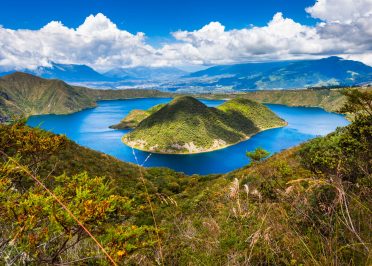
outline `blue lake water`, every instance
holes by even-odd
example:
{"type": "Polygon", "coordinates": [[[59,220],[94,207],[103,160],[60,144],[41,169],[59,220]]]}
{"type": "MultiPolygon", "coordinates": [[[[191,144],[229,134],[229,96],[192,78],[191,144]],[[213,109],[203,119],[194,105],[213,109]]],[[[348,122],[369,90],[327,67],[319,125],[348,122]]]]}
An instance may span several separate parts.
{"type": "MultiPolygon", "coordinates": [[[[145,166],[162,166],[167,167],[190,174],[200,174],[225,173],[243,166],[249,163],[245,153],[257,147],[261,147],[273,153],[283,150],[320,135],[325,135],[333,131],[338,127],[347,125],[348,121],[341,115],[327,112],[319,108],[295,107],[267,104],[270,109],[288,122],[288,126],[264,131],[241,143],[224,149],[212,152],[192,155],[172,155],[154,154],[146,161],[145,166]]],[[[145,99],[138,99],[99,101],[97,108],[87,109],[70,115],[42,115],[30,117],[27,123],[31,126],[38,127],[59,134],[64,134],[78,144],[106,153],[124,161],[136,163],[132,149],[121,142],[121,137],[129,130],[118,130],[110,129],[109,126],[117,123],[133,109],[147,109],[159,103],[165,103],[171,100],[170,98],[147,98],[145,99]]],[[[149,153],[135,150],[136,156],[140,165],[148,157],[149,153]]],[[[217,106],[224,102],[221,100],[200,100],[209,106],[217,106]]]]}

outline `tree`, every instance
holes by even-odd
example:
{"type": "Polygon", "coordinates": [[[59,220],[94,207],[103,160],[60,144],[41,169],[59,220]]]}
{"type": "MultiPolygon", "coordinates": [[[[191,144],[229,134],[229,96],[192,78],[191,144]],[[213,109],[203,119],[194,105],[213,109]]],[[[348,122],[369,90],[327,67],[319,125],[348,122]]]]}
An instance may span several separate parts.
{"type": "Polygon", "coordinates": [[[246,156],[250,158],[253,163],[261,161],[270,155],[270,152],[267,151],[260,147],[259,147],[252,151],[248,152],[247,151],[246,156]]]}
{"type": "Polygon", "coordinates": [[[342,94],[346,96],[346,102],[342,108],[341,108],[340,112],[345,113],[349,113],[360,116],[367,116],[371,117],[372,115],[372,94],[371,90],[351,89],[347,89],[342,92],[342,94]]]}
{"type": "Polygon", "coordinates": [[[302,147],[300,151],[301,159],[304,166],[315,173],[325,175],[333,178],[337,177],[350,182],[356,182],[361,178],[365,178],[371,175],[372,151],[372,91],[368,90],[354,89],[350,89],[343,92],[346,97],[346,103],[340,111],[350,114],[353,118],[353,122],[349,125],[343,128],[339,128],[334,132],[324,137],[311,140],[302,147]]]}

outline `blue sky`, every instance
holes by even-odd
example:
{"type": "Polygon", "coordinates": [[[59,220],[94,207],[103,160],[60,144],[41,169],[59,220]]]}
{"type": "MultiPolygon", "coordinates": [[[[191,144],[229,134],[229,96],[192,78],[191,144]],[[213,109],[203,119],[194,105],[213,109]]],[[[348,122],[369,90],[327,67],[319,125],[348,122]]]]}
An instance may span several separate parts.
{"type": "Polygon", "coordinates": [[[143,66],[203,67],[212,65],[300,59],[315,59],[330,56],[340,56],[347,59],[359,60],[372,66],[372,0],[254,0],[214,0],[185,1],[177,0],[66,0],[62,1],[30,0],[22,0],[14,1],[6,0],[1,4],[0,15],[0,71],[30,69],[34,69],[40,66],[50,66],[51,62],[70,64],[85,64],[99,71],[106,71],[113,68],[143,66]]]}
{"type": "Polygon", "coordinates": [[[168,0],[69,0],[58,1],[38,0],[23,0],[11,1],[7,0],[1,4],[0,15],[0,24],[6,28],[17,29],[23,28],[32,29],[38,29],[53,20],[61,21],[68,27],[77,27],[91,14],[103,13],[121,28],[133,33],[144,32],[149,36],[169,37],[169,33],[180,29],[185,30],[196,30],[212,21],[219,21],[229,29],[246,27],[250,25],[263,26],[278,12],[282,12],[284,16],[289,17],[302,24],[313,25],[317,21],[305,12],[305,8],[314,4],[316,0],[231,0],[227,1],[215,0],[190,0],[186,1],[168,0]]]}

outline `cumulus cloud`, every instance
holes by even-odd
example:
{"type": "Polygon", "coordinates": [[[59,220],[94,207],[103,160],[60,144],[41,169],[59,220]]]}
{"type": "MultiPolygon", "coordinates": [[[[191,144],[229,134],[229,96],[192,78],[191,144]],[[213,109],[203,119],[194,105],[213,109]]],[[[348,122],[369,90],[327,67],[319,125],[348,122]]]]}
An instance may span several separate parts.
{"type": "Polygon", "coordinates": [[[302,25],[290,19],[283,17],[282,13],[277,13],[266,27],[255,27],[226,31],[224,26],[217,22],[212,22],[199,30],[190,32],[186,31],[182,31],[174,32],[173,35],[180,43],[163,47],[162,52],[165,56],[170,51],[182,51],[183,60],[206,64],[228,63],[245,60],[254,60],[252,61],[298,58],[306,57],[310,54],[321,54],[327,51],[331,52],[336,49],[329,39],[321,39],[315,28],[302,25]]]}
{"type": "Polygon", "coordinates": [[[307,26],[296,22],[280,13],[275,14],[266,26],[260,27],[251,26],[247,28],[228,30],[219,22],[212,22],[195,31],[185,31],[181,30],[171,33],[175,40],[159,48],[155,48],[146,43],[145,33],[133,33],[120,29],[108,18],[102,14],[88,16],[83,24],[75,29],[64,26],[62,22],[52,21],[39,30],[13,30],[0,27],[0,66],[4,69],[19,68],[35,68],[39,66],[47,66],[52,61],[60,63],[85,64],[102,71],[116,67],[145,66],[167,66],[224,64],[251,61],[282,60],[288,59],[317,58],[329,55],[338,55],[348,58],[362,61],[372,66],[372,0],[318,0],[313,6],[305,9],[311,16],[321,21],[314,26],[307,26]]]}
{"type": "Polygon", "coordinates": [[[306,10],[312,17],[320,19],[324,21],[331,22],[350,23],[360,18],[372,15],[372,0],[317,0],[314,6],[306,8],[306,10]]]}
{"type": "Polygon", "coordinates": [[[132,34],[126,31],[118,29],[116,25],[110,21],[107,17],[102,14],[98,14],[95,16],[91,15],[76,29],[69,28],[57,21],[52,21],[39,30],[11,30],[0,27],[0,65],[5,67],[30,68],[34,68],[38,66],[46,66],[52,61],[63,63],[73,63],[86,64],[94,67],[98,69],[105,69],[117,66],[126,66],[151,63],[151,56],[155,54],[155,49],[144,42],[144,33],[132,34]]]}
{"type": "Polygon", "coordinates": [[[344,55],[344,57],[362,61],[372,66],[372,0],[317,0],[314,6],[306,8],[306,10],[312,17],[317,18],[324,22],[317,24],[317,29],[319,36],[323,39],[327,38],[332,39],[336,42],[343,44],[343,49],[339,53],[344,55]]]}
{"type": "Polygon", "coordinates": [[[317,25],[313,26],[302,25],[289,18],[285,18],[282,13],[275,14],[272,20],[265,27],[255,27],[226,31],[224,26],[217,22],[213,22],[196,31],[177,31],[172,34],[179,43],[163,47],[162,52],[166,56],[169,52],[174,56],[178,51],[183,60],[196,63],[209,64],[229,63],[245,61],[252,61],[294,59],[323,57],[329,55],[338,55],[352,59],[361,60],[366,63],[372,65],[372,0],[318,0],[313,6],[305,9],[310,15],[321,20],[317,25]]]}

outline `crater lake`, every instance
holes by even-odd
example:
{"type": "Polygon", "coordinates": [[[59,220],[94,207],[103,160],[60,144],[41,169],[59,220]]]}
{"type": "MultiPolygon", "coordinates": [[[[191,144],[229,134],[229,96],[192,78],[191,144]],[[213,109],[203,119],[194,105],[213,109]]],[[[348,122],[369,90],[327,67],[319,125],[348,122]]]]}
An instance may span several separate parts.
{"type": "MultiPolygon", "coordinates": [[[[182,155],[153,154],[133,149],[123,144],[120,138],[130,130],[120,130],[110,129],[109,126],[117,123],[133,109],[141,109],[145,110],[157,104],[170,102],[170,98],[143,98],[135,99],[99,101],[97,107],[66,115],[43,115],[31,116],[26,123],[30,126],[37,127],[59,134],[64,134],[70,139],[81,145],[110,155],[127,162],[137,163],[146,167],[168,167],[189,174],[202,174],[225,173],[244,166],[250,162],[245,153],[261,146],[272,154],[299,144],[317,136],[323,136],[333,131],[337,128],[349,124],[343,115],[327,112],[321,108],[305,107],[292,107],[281,105],[265,104],[276,114],[288,122],[288,126],[263,131],[242,142],[224,149],[206,153],[182,155]]],[[[223,100],[201,100],[205,105],[215,107],[223,103],[223,100]]]]}

